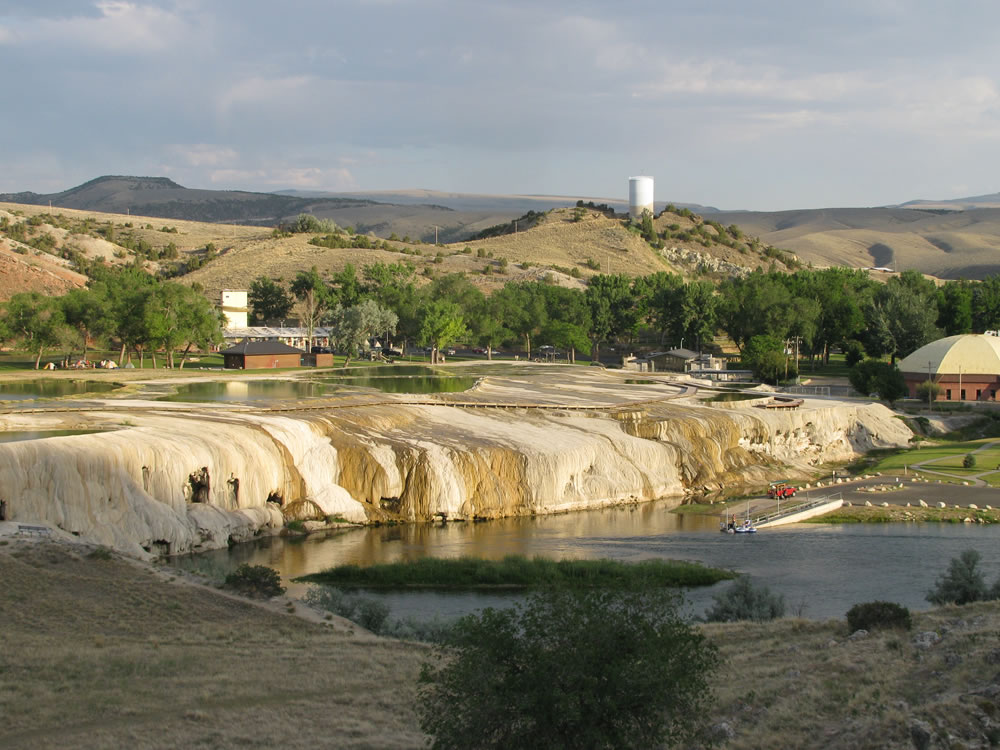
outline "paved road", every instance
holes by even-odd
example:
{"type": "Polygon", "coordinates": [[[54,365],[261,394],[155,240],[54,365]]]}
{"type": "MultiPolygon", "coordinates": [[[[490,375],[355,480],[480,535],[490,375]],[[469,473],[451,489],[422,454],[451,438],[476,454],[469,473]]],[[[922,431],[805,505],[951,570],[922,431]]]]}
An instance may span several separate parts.
{"type": "Polygon", "coordinates": [[[964,507],[974,503],[982,509],[986,504],[996,508],[1000,507],[1000,488],[993,488],[984,484],[965,486],[934,482],[911,482],[912,477],[901,477],[884,476],[871,479],[823,487],[801,492],[796,496],[817,499],[825,495],[842,493],[844,500],[863,505],[866,500],[877,506],[885,501],[892,505],[905,506],[907,502],[914,506],[918,505],[921,499],[933,506],[940,502],[964,507]],[[869,486],[895,484],[897,479],[904,488],[883,493],[863,492],[858,489],[869,486]]]}

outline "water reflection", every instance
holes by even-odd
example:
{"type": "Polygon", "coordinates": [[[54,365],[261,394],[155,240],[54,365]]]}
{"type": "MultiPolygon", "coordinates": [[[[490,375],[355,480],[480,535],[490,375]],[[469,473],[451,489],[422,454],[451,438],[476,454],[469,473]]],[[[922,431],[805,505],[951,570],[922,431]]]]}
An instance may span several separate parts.
{"type": "MultiPolygon", "coordinates": [[[[343,563],[365,564],[416,559],[423,556],[454,557],[466,555],[495,559],[511,554],[559,558],[639,560],[654,558],[690,560],[747,573],[785,596],[790,613],[800,610],[805,616],[818,619],[840,617],[855,603],[883,599],[916,609],[929,608],[924,596],[951,558],[968,548],[979,550],[988,582],[1000,576],[1000,527],[958,524],[802,525],[762,531],[755,535],[732,536],[718,533],[717,518],[671,513],[668,503],[651,503],[634,506],[482,523],[418,524],[342,531],[298,541],[271,539],[182,560],[180,564],[229,570],[244,562],[274,566],[286,579],[343,563]]],[[[457,593],[403,593],[381,594],[399,616],[457,615],[479,607],[510,601],[506,595],[457,593]]],[[[696,613],[708,606],[714,593],[729,584],[723,583],[687,594],[696,613]]],[[[305,591],[303,586],[292,587],[292,593],[305,591]]]]}
{"type": "Polygon", "coordinates": [[[102,393],[114,390],[120,387],[118,384],[98,381],[66,380],[62,379],[41,379],[12,382],[0,383],[0,401],[7,400],[30,400],[42,398],[54,398],[63,396],[96,393],[102,393]]]}
{"type": "Polygon", "coordinates": [[[177,402],[238,402],[309,398],[324,396],[338,390],[335,386],[306,381],[288,380],[236,380],[232,381],[191,383],[178,386],[175,393],[158,398],[157,400],[177,402]]]}

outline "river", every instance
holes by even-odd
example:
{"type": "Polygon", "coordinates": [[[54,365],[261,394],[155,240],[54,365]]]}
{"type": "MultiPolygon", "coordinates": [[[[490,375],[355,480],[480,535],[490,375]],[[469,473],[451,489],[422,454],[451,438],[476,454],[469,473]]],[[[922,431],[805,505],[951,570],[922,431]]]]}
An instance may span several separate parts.
{"type": "MultiPolygon", "coordinates": [[[[351,529],[298,539],[273,538],[177,560],[178,566],[218,574],[244,562],[272,566],[286,579],[343,563],[366,564],[414,559],[425,556],[456,557],[465,555],[498,559],[510,554],[582,559],[608,558],[629,561],[658,558],[696,561],[745,573],[786,597],[787,612],[814,619],[841,618],[854,603],[887,599],[917,610],[930,607],[924,597],[951,558],[970,547],[980,552],[988,585],[1000,575],[1000,526],[957,524],[802,524],[761,531],[754,535],[720,535],[716,518],[673,513],[666,503],[653,503],[547,516],[507,519],[482,523],[416,524],[351,529]]],[[[507,595],[471,593],[404,593],[380,593],[396,617],[452,617],[486,606],[502,606],[511,600],[507,595]]],[[[700,614],[711,603],[713,595],[730,584],[726,582],[686,592],[691,614],[700,614]]],[[[292,584],[291,593],[302,593],[306,587],[292,584]]]]}

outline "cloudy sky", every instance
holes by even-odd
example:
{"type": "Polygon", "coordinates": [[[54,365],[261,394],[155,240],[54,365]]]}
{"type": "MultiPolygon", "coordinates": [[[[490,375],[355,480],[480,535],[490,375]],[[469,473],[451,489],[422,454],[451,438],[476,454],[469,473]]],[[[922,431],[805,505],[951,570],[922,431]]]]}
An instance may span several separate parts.
{"type": "Polygon", "coordinates": [[[0,191],[60,191],[102,174],[166,175],[189,187],[261,190],[283,189],[380,190],[419,188],[461,192],[577,195],[626,198],[628,175],[653,174],[657,199],[748,209],[881,205],[913,199],[959,197],[1000,191],[1000,43],[1000,4],[992,0],[844,0],[816,3],[791,0],[233,0],[0,0],[0,69],[4,70],[0,124],[0,191]]]}

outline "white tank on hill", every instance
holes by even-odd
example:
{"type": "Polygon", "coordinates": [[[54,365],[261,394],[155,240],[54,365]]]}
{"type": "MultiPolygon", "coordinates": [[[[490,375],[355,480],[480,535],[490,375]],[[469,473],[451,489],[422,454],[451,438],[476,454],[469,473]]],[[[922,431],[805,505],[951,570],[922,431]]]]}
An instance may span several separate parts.
{"type": "Polygon", "coordinates": [[[652,177],[646,176],[635,176],[629,178],[629,212],[631,217],[640,219],[644,211],[649,211],[652,215],[654,211],[654,181],[652,177]]]}

